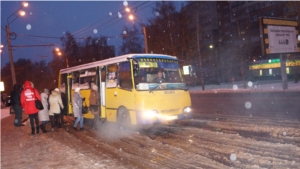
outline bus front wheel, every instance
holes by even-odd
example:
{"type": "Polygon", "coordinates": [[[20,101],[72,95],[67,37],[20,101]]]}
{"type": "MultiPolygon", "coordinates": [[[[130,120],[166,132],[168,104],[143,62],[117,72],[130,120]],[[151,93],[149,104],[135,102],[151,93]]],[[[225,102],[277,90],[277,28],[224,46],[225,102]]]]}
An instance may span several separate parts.
{"type": "Polygon", "coordinates": [[[130,115],[128,111],[125,107],[121,107],[120,109],[119,107],[118,114],[118,125],[120,130],[127,129],[129,129],[131,123],[130,116],[130,115]]]}

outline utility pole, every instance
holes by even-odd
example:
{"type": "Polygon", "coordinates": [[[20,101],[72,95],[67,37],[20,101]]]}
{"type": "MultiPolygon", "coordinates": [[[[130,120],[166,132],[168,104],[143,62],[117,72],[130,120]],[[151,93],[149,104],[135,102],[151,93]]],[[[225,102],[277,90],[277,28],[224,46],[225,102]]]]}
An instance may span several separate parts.
{"type": "Polygon", "coordinates": [[[204,91],[205,89],[204,82],[204,78],[202,64],[202,59],[200,47],[200,43],[199,40],[200,42],[199,29],[199,17],[198,10],[196,14],[197,25],[196,23],[197,38],[197,47],[199,58],[200,75],[201,81],[202,90],[204,91]]]}
{"type": "Polygon", "coordinates": [[[9,25],[6,25],[6,31],[7,39],[8,47],[10,62],[11,70],[13,85],[17,83],[16,80],[16,78],[14,64],[12,52],[12,48],[10,38],[10,32],[9,25]]]}
{"type": "Polygon", "coordinates": [[[146,30],[145,26],[142,26],[143,29],[144,39],[145,53],[149,53],[148,52],[147,37],[146,30]]]}
{"type": "MultiPolygon", "coordinates": [[[[244,67],[244,60],[242,59],[245,59],[241,56],[240,55],[241,63],[241,71],[243,82],[244,89],[246,89],[245,72],[244,67]]],[[[239,18],[237,21],[238,34],[239,38],[239,43],[240,41],[239,46],[239,54],[240,54],[242,49],[241,48],[241,36],[239,24],[239,18]]]]}
{"type": "Polygon", "coordinates": [[[283,90],[287,90],[288,88],[287,78],[286,69],[286,55],[282,54],[280,54],[280,60],[281,70],[282,84],[282,88],[283,90]]]}

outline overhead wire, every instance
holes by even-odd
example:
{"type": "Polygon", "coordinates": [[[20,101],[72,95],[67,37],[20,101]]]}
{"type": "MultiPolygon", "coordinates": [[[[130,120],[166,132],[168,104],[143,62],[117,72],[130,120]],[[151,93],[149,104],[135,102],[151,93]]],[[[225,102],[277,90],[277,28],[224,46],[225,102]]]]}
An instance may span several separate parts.
{"type": "MultiPolygon", "coordinates": [[[[110,23],[110,21],[111,23],[112,21],[113,23],[109,25],[102,29],[99,30],[103,30],[112,25],[118,22],[119,22],[125,18],[123,16],[121,19],[117,20],[118,18],[118,16],[113,16],[113,18],[109,18],[109,20],[101,25],[101,27],[102,27],[110,23]],[[113,20],[114,21],[115,21],[114,23],[113,20]]],[[[78,35],[80,35],[87,32],[88,31],[89,31],[97,27],[98,27],[99,24],[98,24],[94,26],[93,26],[86,30],[82,32],[80,32],[82,33],[78,35]]],[[[143,4],[137,5],[138,6],[131,8],[133,9],[137,8],[149,2],[150,1],[146,1],[146,2],[141,3],[143,4]]],[[[123,9],[121,13],[120,11],[120,13],[122,16],[126,14],[125,9],[123,9]]],[[[119,14],[119,12],[115,12],[118,14],[119,14]]]]}
{"type": "MultiPolygon", "coordinates": [[[[116,23],[122,21],[120,20],[117,21],[109,25],[102,29],[99,30],[103,30],[107,28],[116,23]]],[[[150,4],[144,8],[140,9],[140,10],[144,9],[149,6],[153,4],[154,3],[150,4]]],[[[138,12],[137,10],[135,13],[138,12]]],[[[122,19],[124,19],[123,17],[122,19]]]]}
{"type": "MultiPolygon", "coordinates": [[[[88,27],[82,28],[83,29],[77,31],[71,34],[74,36],[78,34],[82,34],[82,32],[86,32],[91,30],[92,29],[96,27],[100,24],[101,21],[104,21],[110,19],[110,20],[112,19],[116,19],[118,18],[114,15],[120,13],[118,12],[114,12],[116,13],[111,15],[115,17],[111,18],[110,17],[110,16],[107,17],[106,15],[106,17],[99,20],[94,23],[95,24],[97,25],[95,26],[94,26],[91,28],[86,28],[88,27]]],[[[134,2],[133,5],[137,3],[138,2],[134,2]]],[[[125,9],[120,10],[124,12],[125,9]]]]}
{"type": "MultiPolygon", "coordinates": [[[[123,20],[125,18],[123,17],[121,19],[117,20],[115,19],[118,19],[118,16],[114,16],[112,19],[110,16],[103,18],[98,21],[95,24],[97,25],[90,27],[87,26],[79,30],[74,33],[70,33],[74,36],[74,39],[83,40],[90,36],[83,36],[79,37],[77,36],[82,34],[99,26],[99,22],[107,20],[106,22],[101,24],[101,27],[105,26],[107,26],[99,30],[103,30],[111,26],[112,25],[117,23],[123,20]],[[77,37],[75,37],[76,35],[77,37]],[[114,21],[116,22],[113,22],[114,21]],[[112,22],[114,23],[111,23],[112,22]],[[110,25],[107,25],[108,24],[110,25]]],[[[29,37],[43,38],[54,39],[60,40],[61,38],[61,37],[43,36],[35,35],[17,34],[18,35],[22,37],[28,36],[29,37]]],[[[132,9],[136,9],[135,13],[139,11],[148,7],[154,3],[152,3],[142,8],[138,8],[140,9],[138,11],[137,8],[140,7],[149,2],[150,1],[145,1],[147,2],[143,2],[143,3],[131,8],[132,9]]],[[[116,36],[112,36],[108,37],[106,36],[104,37],[111,38],[121,38],[121,37],[117,35],[116,36]]],[[[126,13],[124,12],[121,13],[122,16],[126,13]]],[[[41,42],[46,44],[48,42],[41,42]]],[[[136,1],[133,5],[137,3],[136,1]]],[[[118,14],[118,12],[115,13],[118,14]]],[[[124,8],[123,11],[125,10],[124,8]]],[[[24,39],[26,39],[25,37],[24,39]]]]}

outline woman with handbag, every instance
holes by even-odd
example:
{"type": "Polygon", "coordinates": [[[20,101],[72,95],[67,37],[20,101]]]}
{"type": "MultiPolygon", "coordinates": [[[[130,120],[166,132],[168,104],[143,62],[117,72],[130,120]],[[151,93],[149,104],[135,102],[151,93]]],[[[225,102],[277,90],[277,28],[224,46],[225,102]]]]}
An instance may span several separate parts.
{"type": "Polygon", "coordinates": [[[29,81],[25,81],[24,86],[23,84],[24,89],[21,93],[21,99],[20,97],[22,107],[25,111],[25,113],[29,115],[30,122],[31,128],[31,134],[33,135],[35,134],[35,130],[36,128],[36,133],[39,134],[39,124],[38,115],[39,109],[37,109],[36,104],[36,99],[41,100],[40,96],[37,90],[33,87],[32,88],[32,83],[29,81]],[[36,124],[34,127],[34,123],[36,124]]]}
{"type": "Polygon", "coordinates": [[[76,118],[73,128],[75,130],[77,130],[77,126],[80,121],[80,130],[84,130],[83,125],[84,115],[83,117],[82,110],[82,105],[83,99],[81,95],[80,94],[80,89],[78,86],[75,90],[73,98],[73,113],[75,118],[76,118]]]}
{"type": "Polygon", "coordinates": [[[61,128],[60,119],[61,108],[64,108],[62,101],[60,92],[58,88],[55,88],[51,93],[51,95],[49,97],[49,101],[50,107],[49,114],[53,114],[54,116],[54,123],[57,128],[61,128]]]}
{"type": "MultiPolygon", "coordinates": [[[[50,107],[49,114],[53,114],[54,118],[54,122],[52,121],[57,128],[61,128],[60,119],[60,114],[61,108],[64,108],[64,104],[63,106],[59,90],[58,88],[55,88],[51,93],[49,97],[49,103],[50,107]]],[[[53,128],[52,126],[52,130],[54,130],[53,128]]],[[[53,124],[52,125],[53,127],[53,124]]]]}
{"type": "Polygon", "coordinates": [[[40,94],[42,103],[44,108],[45,109],[41,110],[38,112],[39,120],[43,122],[42,123],[40,126],[43,132],[46,133],[47,131],[46,132],[46,127],[45,127],[47,122],[49,121],[48,99],[49,95],[49,90],[45,88],[43,93],[40,94]]]}
{"type": "Polygon", "coordinates": [[[95,116],[94,117],[92,125],[92,129],[91,127],[92,130],[96,130],[96,124],[99,118],[100,118],[99,111],[99,102],[100,102],[98,90],[98,86],[94,84],[91,89],[90,98],[89,96],[90,105],[90,109],[91,113],[95,116]]]}

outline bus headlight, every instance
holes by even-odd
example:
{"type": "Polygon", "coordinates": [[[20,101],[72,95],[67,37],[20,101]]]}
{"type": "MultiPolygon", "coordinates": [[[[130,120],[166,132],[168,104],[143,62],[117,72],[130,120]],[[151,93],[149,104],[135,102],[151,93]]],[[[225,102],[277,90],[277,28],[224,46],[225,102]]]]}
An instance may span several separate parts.
{"type": "Polygon", "coordinates": [[[184,113],[189,113],[193,110],[189,107],[185,107],[183,110],[184,113]]]}
{"type": "Polygon", "coordinates": [[[158,112],[155,110],[150,110],[143,112],[143,116],[146,118],[154,118],[158,116],[158,112]]]}

